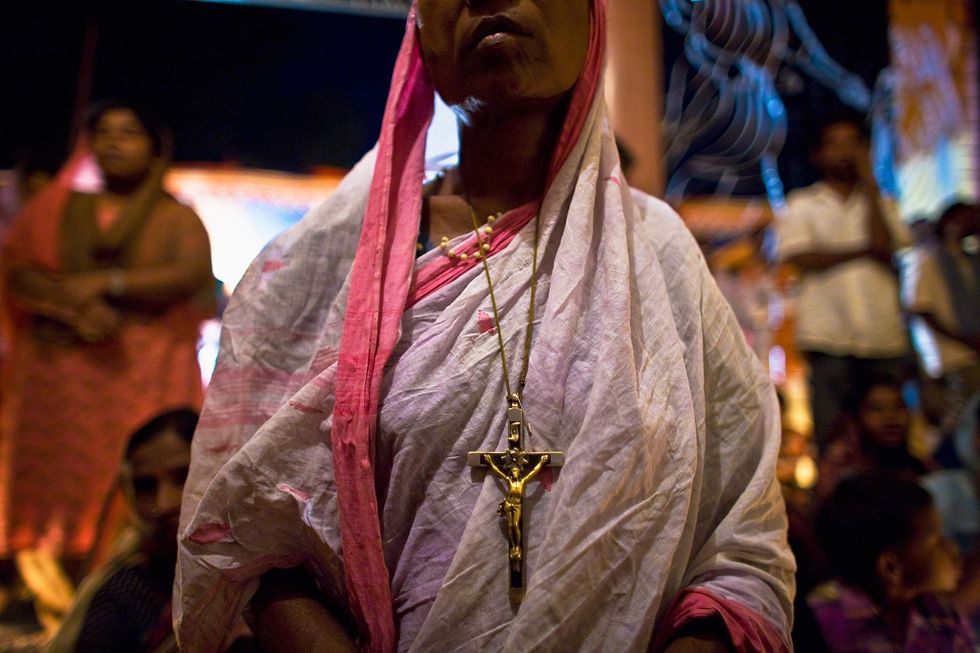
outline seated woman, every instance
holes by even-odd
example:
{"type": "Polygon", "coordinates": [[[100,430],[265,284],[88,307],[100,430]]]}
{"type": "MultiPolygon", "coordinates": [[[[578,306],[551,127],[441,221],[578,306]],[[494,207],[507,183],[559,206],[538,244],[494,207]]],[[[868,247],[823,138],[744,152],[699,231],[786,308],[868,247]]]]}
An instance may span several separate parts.
{"type": "Polygon", "coordinates": [[[133,434],[127,445],[121,481],[134,518],[134,527],[125,531],[114,544],[114,554],[109,563],[86,578],[60,628],[44,653],[138,653],[176,650],[171,624],[171,602],[180,501],[190,462],[190,444],[198,419],[197,413],[189,409],[178,409],[156,416],[133,434]]]}

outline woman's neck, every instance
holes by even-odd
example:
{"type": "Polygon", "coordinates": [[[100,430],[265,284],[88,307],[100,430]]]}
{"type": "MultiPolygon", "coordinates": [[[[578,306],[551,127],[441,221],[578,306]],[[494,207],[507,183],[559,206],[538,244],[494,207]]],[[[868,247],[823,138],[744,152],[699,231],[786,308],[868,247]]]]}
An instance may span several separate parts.
{"type": "Polygon", "coordinates": [[[104,181],[104,194],[107,198],[115,200],[123,200],[135,193],[146,178],[145,176],[124,178],[106,177],[104,181]]]}
{"type": "Polygon", "coordinates": [[[484,115],[470,117],[460,121],[460,177],[465,195],[479,217],[507,211],[542,196],[545,189],[549,167],[567,109],[567,101],[562,101],[556,105],[492,116],[484,115]]]}
{"type": "Polygon", "coordinates": [[[903,443],[896,446],[885,446],[875,441],[867,434],[861,434],[860,439],[860,445],[863,453],[872,460],[873,464],[876,468],[882,468],[890,470],[903,469],[917,459],[909,451],[907,443],[903,443]]]}

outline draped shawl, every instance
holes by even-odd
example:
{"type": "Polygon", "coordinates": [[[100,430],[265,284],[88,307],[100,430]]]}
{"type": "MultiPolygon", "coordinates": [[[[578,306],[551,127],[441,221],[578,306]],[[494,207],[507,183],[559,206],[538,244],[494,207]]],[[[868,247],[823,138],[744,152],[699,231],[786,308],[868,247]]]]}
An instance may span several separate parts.
{"type": "MultiPolygon", "coordinates": [[[[676,214],[661,202],[629,189],[624,181],[598,82],[603,52],[603,2],[594,2],[588,63],[576,88],[542,200],[510,212],[495,224],[490,262],[508,361],[520,360],[528,309],[535,215],[540,214],[541,235],[533,344],[524,402],[533,431],[532,448],[565,451],[566,464],[557,475],[542,473],[528,488],[525,504],[527,593],[518,610],[507,602],[506,544],[496,512],[502,489],[497,479],[467,467],[468,450],[498,450],[506,444],[504,388],[486,280],[474,261],[447,260],[437,249],[413,260],[419,219],[422,151],[433,92],[424,79],[410,14],[378,147],[351,171],[329,200],[271,243],[250,267],[225,314],[219,360],[195,440],[183,511],[174,618],[183,651],[215,651],[269,568],[305,565],[332,605],[355,616],[363,650],[644,650],[691,619],[720,616],[741,651],[787,650],[794,565],[786,543],[784,508],[773,473],[781,429],[773,389],[708,272],[700,251],[676,214]]],[[[474,237],[462,236],[452,243],[457,252],[475,249],[474,237]]]]}

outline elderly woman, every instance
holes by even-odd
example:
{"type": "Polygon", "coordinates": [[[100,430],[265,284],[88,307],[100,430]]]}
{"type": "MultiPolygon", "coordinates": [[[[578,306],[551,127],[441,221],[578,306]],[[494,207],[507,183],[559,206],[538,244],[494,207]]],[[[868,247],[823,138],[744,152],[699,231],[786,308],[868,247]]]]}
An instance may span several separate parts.
{"type": "Polygon", "coordinates": [[[247,273],[227,312],[220,359],[194,444],[192,469],[184,500],[176,619],[184,651],[216,651],[246,605],[264,645],[281,650],[434,650],[786,650],[794,566],[785,541],[785,516],[774,474],[780,429],[774,392],[712,280],[690,234],[666,206],[625,186],[603,106],[600,79],[604,48],[604,2],[584,0],[419,0],[410,15],[378,145],[348,176],[331,199],[267,248],[247,273]],[[435,89],[459,115],[460,164],[422,186],[424,139],[435,89]],[[295,569],[285,582],[273,569],[295,569]]]}

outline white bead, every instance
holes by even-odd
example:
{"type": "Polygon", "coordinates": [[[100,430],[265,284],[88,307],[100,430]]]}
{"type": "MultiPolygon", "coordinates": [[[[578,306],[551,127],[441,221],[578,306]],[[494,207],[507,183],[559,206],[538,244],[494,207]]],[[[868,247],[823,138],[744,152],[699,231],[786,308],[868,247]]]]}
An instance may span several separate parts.
{"type": "Polygon", "coordinates": [[[483,227],[482,232],[486,235],[491,235],[493,231],[492,227],[488,226],[484,226],[486,227],[483,227]]]}
{"type": "Polygon", "coordinates": [[[482,254],[480,251],[476,251],[473,255],[474,259],[480,260],[482,258],[482,254]]]}
{"type": "Polygon", "coordinates": [[[488,243],[484,243],[481,245],[481,249],[485,252],[489,252],[490,250],[490,246],[488,243]]]}
{"type": "Polygon", "coordinates": [[[465,253],[461,253],[459,256],[460,260],[462,260],[464,261],[468,259],[468,255],[465,253]]]}
{"type": "Polygon", "coordinates": [[[450,258],[454,258],[456,255],[456,253],[454,249],[449,249],[447,253],[447,254],[450,258]]]}

